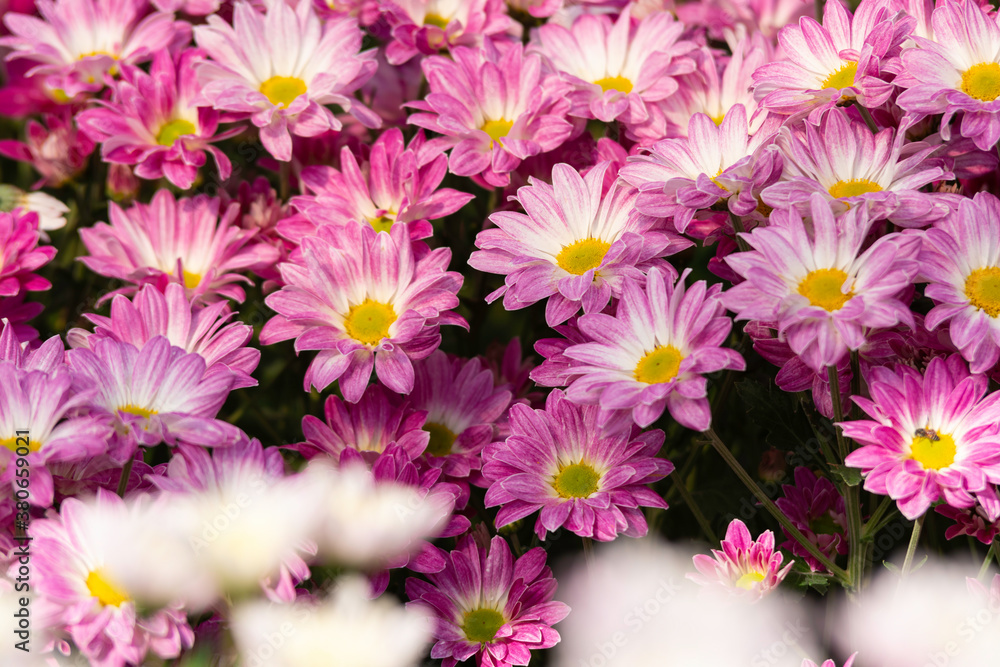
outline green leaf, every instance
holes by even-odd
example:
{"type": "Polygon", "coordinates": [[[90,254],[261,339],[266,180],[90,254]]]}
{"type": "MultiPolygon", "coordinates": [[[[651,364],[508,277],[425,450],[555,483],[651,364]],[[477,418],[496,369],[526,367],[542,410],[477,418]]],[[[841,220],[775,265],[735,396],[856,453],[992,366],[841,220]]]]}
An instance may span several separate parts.
{"type": "Polygon", "coordinates": [[[834,480],[839,482],[849,487],[858,486],[863,481],[860,469],[850,467],[836,464],[830,464],[830,473],[834,480]]]}

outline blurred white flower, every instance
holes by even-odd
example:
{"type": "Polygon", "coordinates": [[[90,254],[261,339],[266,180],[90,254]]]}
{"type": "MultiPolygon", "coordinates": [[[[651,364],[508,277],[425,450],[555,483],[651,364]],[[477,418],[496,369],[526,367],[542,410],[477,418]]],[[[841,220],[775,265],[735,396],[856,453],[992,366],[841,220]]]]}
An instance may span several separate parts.
{"type": "Polygon", "coordinates": [[[138,599],[148,604],[161,605],[174,601],[184,602],[190,610],[203,609],[225,594],[240,595],[259,590],[262,580],[276,578],[283,563],[295,558],[314,533],[320,519],[321,495],[317,487],[300,475],[287,477],[276,482],[260,476],[232,476],[219,486],[190,493],[166,492],[147,504],[130,525],[115,527],[106,538],[117,543],[108,562],[109,572],[138,599]]]}
{"type": "Polygon", "coordinates": [[[61,201],[43,192],[25,192],[12,185],[0,185],[0,211],[11,211],[17,207],[24,211],[37,213],[39,217],[39,228],[42,233],[43,240],[49,241],[45,232],[63,228],[66,224],[65,216],[71,210],[61,201]]]}
{"type": "Polygon", "coordinates": [[[835,640],[844,652],[857,650],[862,664],[883,667],[984,667],[997,664],[997,657],[1000,653],[1000,599],[974,594],[967,589],[966,580],[970,567],[946,561],[930,561],[901,581],[897,574],[883,571],[876,575],[870,587],[864,591],[859,604],[845,602],[840,606],[835,640]]]}
{"type": "Polygon", "coordinates": [[[369,583],[361,577],[349,577],[340,580],[336,589],[327,600],[317,603],[298,602],[284,605],[260,601],[237,606],[232,615],[232,632],[244,667],[330,667],[406,667],[417,664],[425,655],[433,627],[433,620],[420,607],[408,608],[386,598],[368,600],[369,583]]]}
{"type": "Polygon", "coordinates": [[[335,469],[317,461],[306,473],[325,494],[322,503],[323,519],[317,538],[320,556],[333,563],[374,571],[395,558],[412,553],[421,548],[423,539],[436,537],[445,527],[454,505],[454,495],[431,491],[423,498],[416,488],[387,481],[376,481],[371,472],[362,464],[335,469]]]}
{"type": "Polygon", "coordinates": [[[573,610],[560,627],[563,642],[556,647],[556,667],[631,667],[651,665],[715,666],[764,665],[771,667],[800,667],[804,658],[817,655],[810,627],[802,610],[798,610],[777,591],[755,603],[712,588],[706,589],[685,578],[692,557],[681,549],[648,540],[622,541],[598,550],[590,567],[579,565],[566,577],[559,577],[561,597],[573,610]]]}

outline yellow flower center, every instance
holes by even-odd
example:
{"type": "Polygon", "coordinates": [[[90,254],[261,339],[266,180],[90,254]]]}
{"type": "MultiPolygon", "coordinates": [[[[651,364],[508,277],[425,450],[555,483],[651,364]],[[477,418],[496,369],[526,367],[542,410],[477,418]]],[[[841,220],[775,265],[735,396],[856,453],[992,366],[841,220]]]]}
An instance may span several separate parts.
{"type": "Polygon", "coordinates": [[[587,238],[563,247],[556,257],[556,261],[559,267],[574,275],[582,275],[591,269],[595,269],[600,266],[611,244],[602,240],[593,238],[587,238]]]}
{"type": "Polygon", "coordinates": [[[965,293],[971,305],[985,312],[991,317],[997,317],[1000,313],[1000,267],[983,267],[973,271],[967,278],[965,286],[965,293]]]}
{"type": "Polygon", "coordinates": [[[724,114],[720,114],[720,115],[710,117],[713,122],[716,126],[720,126],[724,119],[724,114]]]}
{"type": "Polygon", "coordinates": [[[633,88],[633,83],[627,78],[619,75],[607,77],[594,81],[595,84],[601,87],[604,92],[611,90],[618,91],[627,94],[631,92],[633,88]]]}
{"type": "Polygon", "coordinates": [[[929,431],[920,431],[927,434],[916,435],[911,442],[910,458],[921,464],[924,469],[940,470],[951,465],[955,461],[956,446],[952,436],[945,434],[940,434],[929,431]]]}
{"type": "Polygon", "coordinates": [[[163,146],[172,146],[179,137],[196,133],[197,130],[193,123],[183,119],[177,119],[164,124],[160,129],[156,137],[157,144],[163,146]]]}
{"type": "Polygon", "coordinates": [[[392,211],[387,211],[385,214],[377,218],[367,220],[376,232],[389,232],[395,221],[396,213],[392,211]]]}
{"type": "Polygon", "coordinates": [[[363,302],[351,308],[344,322],[345,331],[352,338],[368,345],[375,345],[385,338],[389,337],[389,329],[398,316],[391,305],[367,299],[363,302]]]}
{"type": "Polygon", "coordinates": [[[424,25],[432,25],[440,28],[445,29],[449,23],[449,19],[437,13],[430,12],[425,15],[424,21],[424,25]]]}
{"type": "Polygon", "coordinates": [[[507,120],[502,118],[498,120],[486,120],[480,129],[488,134],[494,143],[498,141],[509,133],[513,125],[513,121],[507,120]]]}
{"type": "Polygon", "coordinates": [[[495,637],[497,632],[506,622],[502,614],[496,610],[485,608],[480,608],[466,613],[461,627],[467,639],[471,642],[487,643],[492,641],[495,637]]]}
{"type": "Polygon", "coordinates": [[[89,573],[85,583],[91,595],[97,598],[100,603],[104,606],[120,606],[121,604],[130,600],[129,596],[122,591],[110,582],[105,574],[100,568],[89,573]]]}
{"type": "Polygon", "coordinates": [[[157,414],[157,410],[146,408],[132,404],[127,404],[124,406],[119,406],[119,411],[147,418],[153,415],[157,414]]]}
{"type": "Polygon", "coordinates": [[[756,584],[764,580],[766,576],[762,573],[754,570],[743,574],[735,583],[736,586],[745,590],[752,590],[756,584]]]}
{"type": "Polygon", "coordinates": [[[960,87],[961,91],[973,98],[983,101],[992,101],[1000,97],[1000,65],[996,62],[984,62],[972,66],[962,74],[960,87]]]}
{"type": "Polygon", "coordinates": [[[597,491],[600,475],[591,465],[582,462],[562,467],[552,480],[552,485],[557,494],[562,498],[587,498],[597,491]]]}
{"type": "Polygon", "coordinates": [[[452,447],[457,437],[448,427],[442,424],[434,422],[427,422],[422,428],[430,434],[426,453],[433,456],[448,456],[452,451],[452,447]]]}
{"type": "Polygon", "coordinates": [[[261,84],[260,91],[268,98],[270,102],[278,106],[286,107],[290,106],[293,101],[301,95],[306,93],[307,89],[306,83],[301,79],[294,77],[274,76],[265,81],[261,84]]]}
{"type": "Polygon", "coordinates": [[[845,62],[843,66],[824,80],[821,84],[821,89],[833,88],[838,89],[848,88],[854,86],[858,63],[853,62],[845,62]]]}
{"type": "MultiPolygon", "coordinates": [[[[18,447],[18,439],[16,436],[0,440],[0,446],[7,449],[15,454],[18,447]]],[[[29,438],[27,444],[29,452],[37,452],[41,447],[41,443],[35,440],[29,438]]],[[[21,443],[25,443],[23,439],[21,443]]]]}
{"type": "Polygon", "coordinates": [[[830,268],[811,271],[801,282],[798,287],[798,293],[808,299],[811,305],[820,307],[830,312],[838,310],[855,295],[852,291],[843,294],[842,288],[848,277],[846,273],[839,269],[830,268]]]}
{"type": "Polygon", "coordinates": [[[680,351],[672,345],[661,345],[640,359],[634,371],[634,377],[637,381],[649,384],[656,384],[668,382],[677,376],[683,357],[680,351]]]}
{"type": "Polygon", "coordinates": [[[872,181],[865,179],[851,179],[846,181],[842,180],[837,182],[828,189],[831,196],[839,199],[859,196],[863,194],[882,191],[883,189],[880,185],[872,181]]]}
{"type": "Polygon", "coordinates": [[[185,287],[189,289],[194,289],[200,284],[202,276],[199,274],[183,270],[183,282],[185,287]]]}

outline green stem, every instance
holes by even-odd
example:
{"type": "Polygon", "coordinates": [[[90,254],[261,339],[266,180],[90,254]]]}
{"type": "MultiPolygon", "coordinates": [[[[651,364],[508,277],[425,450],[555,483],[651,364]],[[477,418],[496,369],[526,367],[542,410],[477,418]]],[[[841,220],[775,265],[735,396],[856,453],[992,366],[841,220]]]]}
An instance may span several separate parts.
{"type": "Polygon", "coordinates": [[[584,557],[588,567],[592,566],[594,561],[593,548],[593,542],[591,538],[587,537],[581,537],[582,541],[584,557]]]}
{"type": "Polygon", "coordinates": [[[909,574],[920,535],[921,531],[926,515],[924,514],[917,518],[914,524],[901,572],[901,576],[905,577],[909,574]]]}
{"type": "Polygon", "coordinates": [[[861,104],[855,99],[854,101],[854,105],[858,110],[864,121],[873,135],[878,133],[877,126],[869,110],[861,104]]]}
{"type": "Polygon", "coordinates": [[[729,217],[734,229],[736,242],[738,247],[741,252],[746,252],[751,250],[749,244],[739,235],[746,232],[742,222],[742,219],[734,214],[730,210],[729,217]]]}
{"type": "Polygon", "coordinates": [[[711,528],[710,524],[706,517],[690,492],[685,481],[681,478],[677,477],[673,477],[672,481],[679,494],[694,516],[704,534],[711,544],[717,544],[719,541],[711,528]]]}
{"type": "Polygon", "coordinates": [[[851,585],[849,573],[838,566],[829,558],[813,543],[806,538],[802,533],[761,489],[746,471],[711,426],[705,433],[709,436],[712,445],[746,487],[761,503],[768,512],[775,518],[794,540],[798,542],[814,557],[828,569],[842,583],[847,586],[851,585]]]}
{"type": "Polygon", "coordinates": [[[133,455],[125,464],[122,469],[117,488],[117,495],[123,498],[125,493],[133,466],[135,459],[133,455]]]}
{"type": "MultiPolygon", "coordinates": [[[[860,591],[864,574],[864,546],[862,542],[862,521],[860,503],[860,485],[844,487],[845,506],[848,523],[848,569],[850,580],[855,590],[860,591]]],[[[836,435],[839,453],[842,462],[846,459],[849,453],[848,439],[844,437],[842,430],[838,425],[844,418],[840,397],[839,382],[836,365],[831,365],[827,367],[833,406],[836,435]]]]}
{"type": "Polygon", "coordinates": [[[887,516],[885,521],[882,520],[887,511],[895,504],[891,497],[885,496],[882,501],[871,515],[865,525],[863,531],[863,539],[872,539],[877,532],[883,528],[888,522],[892,515],[887,516]]]}
{"type": "Polygon", "coordinates": [[[994,539],[989,548],[985,559],[977,577],[978,580],[982,581],[987,573],[992,562],[995,557],[1000,558],[997,553],[998,540],[994,539]]]}
{"type": "Polygon", "coordinates": [[[279,162],[279,197],[283,203],[287,203],[290,193],[291,162],[279,162]]]}

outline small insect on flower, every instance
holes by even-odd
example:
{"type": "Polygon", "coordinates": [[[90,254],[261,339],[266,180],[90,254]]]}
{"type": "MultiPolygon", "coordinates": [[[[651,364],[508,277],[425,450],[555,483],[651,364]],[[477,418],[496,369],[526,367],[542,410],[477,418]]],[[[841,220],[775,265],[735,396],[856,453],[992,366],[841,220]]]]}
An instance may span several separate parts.
{"type": "Polygon", "coordinates": [[[935,442],[940,441],[941,439],[936,432],[932,429],[919,428],[914,431],[914,436],[917,438],[923,438],[935,442]]]}

